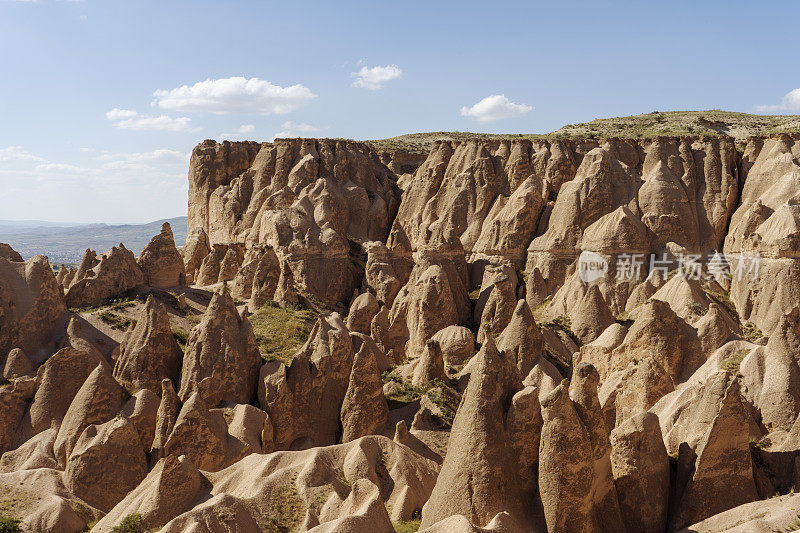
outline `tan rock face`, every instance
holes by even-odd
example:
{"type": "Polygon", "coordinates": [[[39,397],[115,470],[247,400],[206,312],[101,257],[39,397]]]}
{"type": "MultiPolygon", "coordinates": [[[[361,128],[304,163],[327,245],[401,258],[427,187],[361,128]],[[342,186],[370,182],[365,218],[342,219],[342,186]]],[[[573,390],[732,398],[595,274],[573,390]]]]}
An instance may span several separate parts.
{"type": "Polygon", "coordinates": [[[754,323],[767,335],[776,327],[781,316],[797,306],[797,301],[790,295],[795,293],[798,283],[797,244],[799,235],[797,223],[799,214],[796,203],[797,186],[800,181],[800,167],[797,158],[800,153],[800,139],[795,135],[779,135],[766,139],[754,139],[749,142],[742,157],[746,175],[739,206],[731,218],[729,231],[725,241],[724,251],[733,271],[739,266],[746,275],[734,275],[731,281],[731,297],[743,319],[754,323]],[[756,254],[763,256],[757,276],[751,274],[748,263],[739,264],[736,254],[756,254]]]}
{"type": "Polygon", "coordinates": [[[189,233],[202,229],[208,236],[211,245],[234,243],[266,243],[274,248],[281,262],[290,265],[295,281],[308,292],[326,302],[335,303],[349,297],[355,287],[355,273],[349,255],[348,236],[360,241],[385,240],[399,203],[394,174],[382,164],[376,153],[364,144],[346,141],[322,140],[280,139],[273,144],[235,143],[216,144],[208,140],[195,149],[190,165],[190,204],[196,203],[189,215],[189,233]]]}
{"type": "Polygon", "coordinates": [[[200,390],[201,381],[209,379],[201,393],[208,404],[214,406],[221,402],[248,403],[255,391],[258,372],[261,360],[252,327],[247,319],[240,316],[226,285],[220,293],[215,293],[201,321],[190,333],[183,359],[179,396],[185,401],[191,394],[200,390]]]}
{"type": "Polygon", "coordinates": [[[5,243],[0,243],[0,258],[2,258],[12,262],[23,262],[24,260],[21,255],[12,248],[9,244],[5,243]]]}
{"type": "Polygon", "coordinates": [[[53,347],[53,338],[66,321],[66,305],[61,291],[46,257],[37,255],[25,262],[11,261],[0,257],[0,338],[0,359],[4,366],[7,353],[14,348],[20,348],[35,362],[40,362],[50,354],[53,347]]]}
{"type": "Polygon", "coordinates": [[[464,364],[475,354],[475,341],[473,333],[467,328],[462,326],[449,326],[437,332],[430,340],[437,342],[442,352],[442,356],[445,364],[453,366],[464,364]]]}
{"type": "Polygon", "coordinates": [[[790,528],[800,508],[791,498],[756,501],[797,485],[800,474],[800,306],[799,135],[750,140],[742,157],[729,138],[691,138],[439,142],[424,159],[395,158],[364,143],[332,140],[279,140],[274,143],[201,143],[190,163],[190,235],[179,253],[166,226],[137,259],[121,245],[100,257],[88,249],[78,270],[53,271],[41,256],[27,261],[0,245],[0,501],[29,530],[79,531],[97,519],[96,531],[109,531],[128,515],[141,514],[144,528],[171,531],[391,531],[395,523],[421,516],[423,531],[649,531],[790,528]],[[262,362],[247,314],[271,301],[320,313],[308,340],[289,364],[262,362]],[[643,268],[633,279],[622,279],[619,254],[710,253],[724,247],[730,267],[741,265],[738,253],[763,255],[757,278],[717,276],[695,280],[643,268]],[[68,313],[66,307],[91,307],[140,284],[155,287],[132,328],[106,342],[96,309],[68,313]],[[192,285],[177,301],[180,311],[205,305],[204,288],[224,283],[189,338],[185,357],[178,351],[166,309],[155,301],[161,289],[183,283],[181,271],[192,285]],[[587,282],[575,259],[587,250],[610,262],[606,276],[587,282]]]}
{"type": "Polygon", "coordinates": [[[189,509],[201,490],[202,484],[202,475],[187,457],[170,456],[159,461],[137,488],[126,495],[94,528],[98,531],[103,532],[110,531],[126,517],[132,514],[139,514],[142,518],[142,527],[151,529],[161,527],[173,517],[189,509]]]}
{"type": "Polygon", "coordinates": [[[326,318],[320,318],[315,325],[306,344],[287,367],[276,361],[267,362],[261,369],[258,392],[260,405],[270,416],[274,429],[275,448],[279,450],[298,449],[335,444],[340,440],[340,421],[341,409],[349,386],[354,356],[352,339],[340,315],[334,314],[326,318]]]}
{"type": "Polygon", "coordinates": [[[202,228],[195,228],[187,236],[186,242],[181,251],[184,262],[184,267],[187,283],[192,284],[196,282],[197,276],[203,261],[205,257],[209,254],[211,250],[206,233],[202,228]]]}
{"type": "Polygon", "coordinates": [[[99,305],[107,298],[118,295],[143,283],[144,277],[132,253],[121,244],[112,248],[108,253],[101,255],[96,265],[86,272],[85,277],[80,277],[81,268],[67,291],[65,299],[68,306],[74,308],[85,308],[99,305]]]}
{"type": "Polygon", "coordinates": [[[738,381],[729,373],[719,372],[707,386],[695,410],[697,416],[712,414],[711,422],[697,442],[697,447],[693,450],[684,444],[679,452],[679,465],[688,463],[690,468],[678,473],[678,490],[680,495],[671,514],[670,528],[676,530],[742,504],[758,499],[753,473],[753,464],[750,451],[748,414],[741,400],[738,381]]]}
{"type": "Polygon", "coordinates": [[[64,348],[52,356],[38,369],[36,381],[37,386],[35,395],[29,409],[30,421],[30,434],[26,438],[54,425],[60,425],[72,401],[90,374],[100,362],[88,353],[69,348],[64,348]]]}
{"type": "Polygon", "coordinates": [[[95,424],[100,425],[108,421],[120,410],[124,392],[112,376],[109,368],[100,363],[92,372],[81,387],[72,401],[64,417],[54,444],[54,453],[59,464],[65,465],[74,448],[75,444],[88,426],[95,424]]]}
{"type": "Polygon", "coordinates": [[[183,354],[173,336],[166,308],[150,294],[134,327],[127,332],[120,346],[120,354],[114,365],[114,377],[119,381],[130,385],[133,390],[145,389],[160,390],[162,379],[168,379],[175,383],[179,382],[183,354]]]}
{"type": "Polygon", "coordinates": [[[662,438],[658,417],[651,413],[642,413],[629,419],[611,432],[611,462],[614,480],[624,524],[627,531],[638,531],[650,533],[664,532],[667,522],[667,507],[669,498],[670,476],[669,459],[662,438]]]}
{"type": "Polygon", "coordinates": [[[378,433],[386,423],[388,416],[388,407],[383,393],[381,377],[373,354],[365,344],[361,348],[354,357],[348,387],[341,409],[342,433],[342,442],[349,442],[366,435],[378,433]]]}
{"type": "Polygon", "coordinates": [[[457,235],[468,253],[475,252],[485,256],[506,258],[520,267],[524,259],[524,250],[534,233],[542,205],[542,175],[538,174],[536,149],[530,142],[488,141],[471,141],[460,143],[442,141],[436,144],[425,161],[417,170],[409,188],[405,192],[397,219],[408,236],[414,251],[435,239],[450,235],[457,235]]]}
{"type": "Polygon", "coordinates": [[[146,457],[139,442],[137,431],[132,423],[124,419],[116,419],[99,426],[91,425],[85,429],[76,443],[67,461],[64,477],[67,488],[91,505],[105,512],[109,511],[145,478],[147,471],[146,457]],[[109,469],[107,464],[114,464],[114,468],[109,469]]]}
{"type": "Polygon", "coordinates": [[[232,296],[243,299],[249,299],[249,310],[257,310],[274,297],[280,274],[280,266],[276,255],[273,249],[265,245],[256,244],[247,251],[242,265],[236,274],[231,287],[232,296]]]}
{"type": "Polygon", "coordinates": [[[137,259],[137,263],[143,274],[145,284],[158,288],[169,288],[185,284],[186,276],[183,258],[176,248],[171,227],[167,221],[162,226],[159,234],[154,237],[144,248],[137,259]]]}
{"type": "Polygon", "coordinates": [[[423,509],[422,528],[455,514],[462,514],[475,524],[486,525],[501,510],[506,510],[523,523],[532,523],[530,504],[535,488],[532,466],[536,459],[535,439],[539,429],[521,422],[538,417],[538,400],[512,402],[513,396],[523,388],[512,362],[495,347],[490,336],[477,356],[470,380],[454,420],[453,427],[442,469],[430,499],[423,509]],[[516,412],[520,409],[531,412],[516,412]],[[519,451],[511,446],[520,446],[519,451]]]}

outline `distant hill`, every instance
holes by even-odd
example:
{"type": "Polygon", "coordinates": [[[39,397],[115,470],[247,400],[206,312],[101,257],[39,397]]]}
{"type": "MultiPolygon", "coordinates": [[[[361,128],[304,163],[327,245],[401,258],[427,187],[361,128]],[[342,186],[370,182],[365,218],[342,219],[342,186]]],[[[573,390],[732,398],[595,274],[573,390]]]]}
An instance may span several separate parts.
{"type": "Polygon", "coordinates": [[[100,254],[121,243],[136,254],[158,233],[163,222],[169,222],[172,228],[177,246],[183,246],[187,232],[187,216],[168,219],[164,219],[144,224],[109,225],[103,224],[67,225],[60,226],[41,221],[26,221],[22,223],[15,221],[0,221],[0,242],[7,242],[26,259],[35,255],[46,255],[53,266],[63,263],[72,264],[80,262],[86,249],[90,248],[100,254]]]}
{"type": "Polygon", "coordinates": [[[633,116],[599,119],[584,123],[567,125],[553,132],[544,134],[493,134],[462,132],[435,132],[410,134],[384,139],[367,141],[379,150],[401,150],[413,153],[427,153],[436,140],[467,140],[477,138],[512,139],[593,138],[639,138],[659,136],[704,135],[727,135],[742,141],[748,137],[783,132],[800,132],[800,115],[761,115],[715,110],[703,111],[678,111],[654,112],[633,116]]]}

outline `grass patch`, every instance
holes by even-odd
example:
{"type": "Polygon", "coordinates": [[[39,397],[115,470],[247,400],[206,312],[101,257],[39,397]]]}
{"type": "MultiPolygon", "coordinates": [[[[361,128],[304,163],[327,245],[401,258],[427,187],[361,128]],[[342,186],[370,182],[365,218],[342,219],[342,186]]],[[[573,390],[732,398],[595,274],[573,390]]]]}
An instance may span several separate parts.
{"type": "Polygon", "coordinates": [[[272,507],[270,515],[270,519],[280,530],[293,531],[304,517],[306,510],[303,500],[298,493],[294,485],[296,474],[292,478],[290,483],[276,488],[271,494],[271,501],[272,507]]]}
{"type": "Polygon", "coordinates": [[[738,313],[734,304],[730,298],[729,294],[725,293],[711,292],[706,292],[710,297],[726,309],[734,319],[737,319],[738,313]]]}
{"type": "Polygon", "coordinates": [[[756,325],[749,322],[744,322],[742,326],[743,337],[748,341],[753,342],[763,337],[763,333],[761,331],[756,325]]]}
{"type": "Polygon", "coordinates": [[[142,525],[143,517],[138,513],[133,513],[124,517],[122,521],[111,529],[111,533],[146,533],[142,525]]]}
{"type": "Polygon", "coordinates": [[[749,353],[749,350],[745,348],[741,348],[722,361],[720,365],[721,369],[737,374],[739,373],[740,365],[745,356],[749,353]]]}
{"type": "Polygon", "coordinates": [[[462,396],[448,385],[437,379],[423,387],[416,387],[391,371],[387,371],[382,374],[382,380],[385,384],[393,381],[396,385],[391,393],[385,396],[390,410],[401,408],[415,401],[419,400],[426,395],[429,399],[440,411],[440,415],[433,414],[440,425],[447,428],[451,427],[462,396]]]}
{"type": "Polygon", "coordinates": [[[768,435],[757,441],[751,439],[750,444],[751,448],[765,449],[770,447],[772,444],[771,440],[768,435]]]}
{"type": "Polygon", "coordinates": [[[107,309],[119,311],[134,306],[137,301],[144,301],[146,297],[127,294],[124,295],[108,297],[99,305],[94,307],[73,309],[73,311],[84,313],[89,313],[107,309]]]}
{"type": "Polygon", "coordinates": [[[106,309],[97,314],[98,318],[110,325],[114,329],[125,331],[131,324],[135,325],[138,321],[115,313],[106,309]]]}
{"type": "Polygon", "coordinates": [[[449,428],[452,427],[455,415],[461,400],[461,395],[448,386],[437,379],[435,379],[426,393],[429,399],[438,407],[441,412],[441,416],[435,416],[442,425],[449,428]]]}
{"type": "Polygon", "coordinates": [[[14,518],[2,515],[0,515],[0,533],[15,533],[20,531],[18,526],[21,521],[14,518]]]}
{"type": "Polygon", "coordinates": [[[298,351],[308,339],[313,322],[318,317],[312,310],[297,308],[282,308],[273,302],[269,302],[249,318],[253,328],[262,358],[266,361],[277,360],[288,365],[298,351]]]}
{"type": "MultiPolygon", "coordinates": [[[[414,533],[418,531],[420,527],[421,521],[421,517],[417,517],[409,520],[393,523],[395,533],[414,533]]],[[[418,514],[418,511],[415,511],[415,514],[418,514]]]]}
{"type": "Polygon", "coordinates": [[[693,303],[688,305],[688,307],[691,312],[695,315],[699,316],[703,316],[707,313],[708,309],[697,303],[693,303]]]}
{"type": "Polygon", "coordinates": [[[173,336],[183,351],[185,351],[186,345],[188,341],[188,332],[182,329],[173,326],[171,329],[173,336]]]}
{"type": "Polygon", "coordinates": [[[384,384],[394,381],[397,385],[391,393],[386,396],[387,402],[390,410],[400,408],[421,398],[425,394],[425,390],[410,383],[405,381],[400,377],[387,370],[382,375],[382,380],[384,384]]]}

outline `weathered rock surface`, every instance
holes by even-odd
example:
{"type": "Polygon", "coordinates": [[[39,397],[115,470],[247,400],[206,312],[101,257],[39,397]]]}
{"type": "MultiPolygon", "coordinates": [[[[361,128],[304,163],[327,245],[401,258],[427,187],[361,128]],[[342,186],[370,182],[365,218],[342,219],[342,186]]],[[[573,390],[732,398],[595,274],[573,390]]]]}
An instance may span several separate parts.
{"type": "Polygon", "coordinates": [[[149,243],[145,246],[137,259],[137,263],[143,274],[144,283],[156,288],[169,288],[185,284],[186,276],[183,258],[176,248],[171,227],[167,221],[162,226],[159,234],[153,237],[149,243]]]}
{"type": "Polygon", "coordinates": [[[261,360],[250,321],[239,315],[226,284],[221,291],[214,294],[200,323],[191,330],[183,359],[179,397],[185,401],[192,393],[200,391],[201,382],[208,380],[202,391],[203,398],[209,405],[214,406],[221,402],[248,403],[255,393],[257,377],[261,360]]]}
{"type": "Polygon", "coordinates": [[[86,308],[99,305],[107,298],[124,293],[126,291],[144,283],[144,277],[133,254],[121,244],[117,247],[113,247],[107,254],[102,254],[96,264],[86,271],[84,276],[80,268],[66,294],[65,299],[68,306],[72,308],[86,308]]]}
{"type": "Polygon", "coordinates": [[[476,356],[477,361],[455,418],[446,456],[433,493],[423,509],[421,528],[427,527],[451,515],[462,514],[472,522],[481,526],[489,523],[498,512],[504,509],[523,523],[533,523],[531,501],[536,488],[533,468],[538,450],[536,446],[539,429],[534,420],[539,416],[538,399],[532,394],[532,402],[512,402],[513,396],[523,388],[513,363],[498,351],[489,335],[487,341],[476,356]],[[523,420],[534,422],[526,425],[523,420]]]}
{"type": "Polygon", "coordinates": [[[378,433],[386,423],[388,416],[388,407],[383,392],[381,377],[373,353],[365,344],[354,356],[348,387],[341,409],[342,435],[341,442],[346,443],[366,435],[378,433]]]}
{"type": "Polygon", "coordinates": [[[183,355],[172,333],[169,317],[165,307],[150,294],[147,299],[135,326],[127,332],[120,346],[120,353],[114,365],[114,378],[130,386],[132,390],[148,389],[159,391],[162,379],[168,379],[175,383],[179,383],[183,355]]]}
{"type": "Polygon", "coordinates": [[[141,446],[135,426],[127,420],[119,418],[98,426],[90,425],[85,429],[76,443],[67,461],[64,477],[67,488],[91,505],[107,513],[144,479],[147,473],[147,461],[141,446]],[[108,468],[108,464],[113,464],[114,468],[108,468]]]}
{"type": "Polygon", "coordinates": [[[352,339],[340,315],[335,314],[318,319],[307,342],[287,367],[277,361],[268,362],[262,366],[259,381],[258,396],[261,407],[268,413],[273,424],[275,446],[277,450],[296,449],[329,445],[339,442],[341,434],[340,425],[341,409],[349,386],[354,356],[352,339]]]}
{"type": "Polygon", "coordinates": [[[11,261],[0,257],[0,333],[0,359],[4,366],[7,353],[14,348],[21,348],[33,362],[40,363],[52,352],[55,334],[65,325],[67,313],[65,301],[47,258],[43,256],[36,256],[26,261],[11,261]]]}
{"type": "Polygon", "coordinates": [[[666,529],[670,482],[670,472],[669,459],[662,438],[658,417],[651,413],[641,413],[630,418],[612,431],[610,436],[611,448],[611,462],[615,485],[624,524],[627,531],[640,531],[644,533],[662,532],[666,529]]]}

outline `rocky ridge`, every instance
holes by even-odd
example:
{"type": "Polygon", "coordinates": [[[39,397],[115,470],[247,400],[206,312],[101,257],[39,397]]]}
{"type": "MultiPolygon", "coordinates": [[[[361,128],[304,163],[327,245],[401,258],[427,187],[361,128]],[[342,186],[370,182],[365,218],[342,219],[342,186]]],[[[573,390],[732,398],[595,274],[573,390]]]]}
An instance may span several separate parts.
{"type": "Polygon", "coordinates": [[[709,531],[732,524],[779,528],[793,527],[799,503],[787,493],[800,485],[800,313],[796,301],[799,213],[796,208],[800,135],[784,134],[750,139],[743,152],[727,137],[663,137],[643,139],[481,139],[436,141],[425,158],[376,151],[366,143],[293,138],[264,144],[203,142],[190,162],[189,238],[178,251],[166,226],[137,257],[121,245],[100,256],[88,249],[80,268],[56,276],[43,256],[24,261],[7,246],[0,260],[0,511],[31,531],[109,531],[123,523],[167,531],[391,531],[402,526],[428,531],[709,531]],[[270,348],[290,335],[280,328],[301,314],[299,343],[286,361],[274,357],[270,348]],[[606,273],[588,281],[578,259],[588,252],[606,262],[606,273]],[[697,255],[718,260],[695,268],[679,261],[697,255]],[[618,261],[636,254],[644,259],[638,270],[618,261]],[[738,273],[758,256],[758,275],[738,273]],[[650,256],[670,262],[668,269],[651,268],[650,256]]]}

